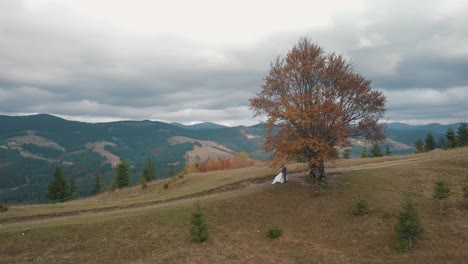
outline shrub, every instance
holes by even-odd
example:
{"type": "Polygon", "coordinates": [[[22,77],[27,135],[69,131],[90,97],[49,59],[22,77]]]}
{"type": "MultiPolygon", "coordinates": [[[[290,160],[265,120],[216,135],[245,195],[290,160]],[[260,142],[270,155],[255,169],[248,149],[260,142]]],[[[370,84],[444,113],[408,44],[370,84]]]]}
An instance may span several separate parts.
{"type": "Polygon", "coordinates": [[[396,246],[399,251],[405,251],[410,248],[410,244],[409,244],[408,240],[402,239],[398,239],[397,245],[396,246]]]}
{"type": "Polygon", "coordinates": [[[366,147],[363,147],[361,151],[361,158],[368,158],[368,155],[366,147]]]}
{"type": "Polygon", "coordinates": [[[0,212],[4,212],[8,211],[8,207],[5,205],[0,204],[0,212]]]}
{"type": "Polygon", "coordinates": [[[398,215],[398,220],[395,226],[395,230],[398,238],[398,242],[397,247],[400,250],[405,250],[413,246],[414,241],[418,239],[423,234],[424,229],[420,221],[419,216],[416,210],[415,206],[411,201],[407,201],[402,212],[401,210],[398,215]]]}
{"type": "Polygon", "coordinates": [[[302,264],[311,263],[310,259],[305,255],[302,255],[298,256],[295,258],[296,264],[302,264]]]}
{"type": "Polygon", "coordinates": [[[369,208],[369,204],[367,200],[363,198],[359,198],[354,200],[353,210],[353,214],[356,215],[363,215],[368,214],[369,208]]]}
{"type": "Polygon", "coordinates": [[[464,185],[462,188],[463,193],[463,197],[466,199],[468,199],[468,185],[464,185]]]}
{"type": "Polygon", "coordinates": [[[208,238],[208,233],[207,226],[204,219],[205,219],[204,212],[203,212],[199,203],[197,203],[196,210],[196,211],[192,213],[191,226],[190,234],[191,236],[191,241],[196,243],[200,243],[206,241],[208,238]]]}
{"type": "Polygon", "coordinates": [[[383,218],[388,219],[390,219],[392,217],[392,213],[388,211],[385,211],[383,214],[383,218]]]}
{"type": "Polygon", "coordinates": [[[351,154],[351,150],[349,149],[345,149],[342,154],[342,158],[345,159],[349,159],[351,154]]]}
{"type": "Polygon", "coordinates": [[[464,185],[462,188],[463,193],[463,197],[462,206],[466,209],[468,209],[468,185],[464,185]]]}
{"type": "Polygon", "coordinates": [[[434,198],[439,200],[440,215],[442,216],[443,202],[449,196],[450,192],[450,188],[446,182],[444,181],[438,181],[434,187],[433,199],[434,198]]]}
{"type": "Polygon", "coordinates": [[[186,174],[188,174],[187,170],[183,169],[185,170],[183,170],[175,176],[179,179],[183,179],[184,178],[186,174]]]}
{"type": "Polygon", "coordinates": [[[170,184],[166,183],[163,185],[164,189],[168,189],[169,185],[170,184]]]}
{"type": "Polygon", "coordinates": [[[267,236],[272,239],[278,238],[283,235],[283,230],[281,228],[277,227],[273,227],[269,228],[267,232],[267,236]]]}

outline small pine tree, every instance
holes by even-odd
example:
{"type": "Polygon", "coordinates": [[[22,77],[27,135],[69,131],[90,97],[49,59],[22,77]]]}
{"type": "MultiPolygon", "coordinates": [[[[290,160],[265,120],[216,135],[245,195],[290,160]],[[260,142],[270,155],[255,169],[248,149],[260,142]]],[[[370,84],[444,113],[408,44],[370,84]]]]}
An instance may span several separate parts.
{"type": "Polygon", "coordinates": [[[56,167],[55,172],[54,170],[53,178],[49,184],[48,189],[47,198],[51,200],[62,202],[67,200],[68,196],[68,188],[65,180],[63,176],[61,167],[56,167]]]}
{"type": "Polygon", "coordinates": [[[146,163],[142,172],[142,176],[146,182],[150,182],[156,179],[156,174],[154,166],[151,160],[152,159],[148,159],[147,163],[146,163]]]}
{"type": "Polygon", "coordinates": [[[465,122],[461,122],[458,128],[457,133],[457,137],[458,145],[461,147],[468,146],[468,124],[465,122]]]}
{"type": "Polygon", "coordinates": [[[101,191],[101,187],[100,174],[98,173],[95,178],[95,183],[93,187],[92,193],[95,194],[99,194],[101,191]]]}
{"type": "Polygon", "coordinates": [[[361,158],[368,158],[368,155],[366,147],[363,147],[361,151],[361,158]]]}
{"type": "Polygon", "coordinates": [[[419,137],[415,144],[415,149],[414,153],[421,153],[426,152],[425,146],[423,142],[419,137]]]}
{"type": "Polygon", "coordinates": [[[369,204],[367,200],[363,198],[359,198],[354,200],[353,210],[353,214],[356,215],[363,215],[368,214],[369,210],[369,204]]]}
{"type": "Polygon", "coordinates": [[[432,135],[433,134],[429,132],[426,137],[425,142],[425,147],[426,151],[431,151],[435,149],[437,147],[433,137],[432,135]]]}
{"type": "Polygon", "coordinates": [[[374,157],[382,157],[383,155],[381,149],[381,147],[379,143],[374,143],[371,148],[370,151],[371,151],[371,155],[369,156],[374,157]]]}
{"type": "Polygon", "coordinates": [[[443,202],[449,196],[450,192],[450,188],[446,182],[444,181],[438,181],[434,187],[433,199],[434,198],[440,201],[439,202],[440,216],[442,216],[443,202]]]}
{"type": "Polygon", "coordinates": [[[269,228],[267,232],[267,236],[272,239],[280,238],[279,237],[283,235],[283,230],[279,227],[273,227],[269,228]]]}
{"type": "Polygon", "coordinates": [[[387,156],[391,156],[392,154],[392,153],[388,144],[387,143],[385,150],[385,154],[383,155],[387,156]]]}
{"type": "Polygon", "coordinates": [[[463,193],[463,197],[466,199],[468,199],[468,185],[464,185],[462,188],[463,193]]]}
{"type": "Polygon", "coordinates": [[[129,164],[128,166],[128,164],[123,158],[117,167],[116,174],[114,178],[113,186],[113,189],[119,188],[119,189],[130,186],[129,164]]]}
{"type": "Polygon", "coordinates": [[[72,200],[78,198],[77,189],[77,187],[75,181],[71,178],[70,177],[70,182],[69,195],[69,199],[72,200]]]}
{"type": "Polygon", "coordinates": [[[7,205],[0,204],[0,212],[4,212],[8,211],[8,209],[7,205]]]}
{"type": "Polygon", "coordinates": [[[457,147],[457,139],[454,132],[453,128],[450,125],[447,129],[446,133],[447,147],[448,148],[453,148],[457,147]]]}
{"type": "Polygon", "coordinates": [[[395,230],[398,238],[398,248],[401,250],[405,250],[412,247],[414,241],[418,239],[422,235],[424,231],[423,225],[421,224],[419,216],[415,208],[415,206],[411,201],[407,201],[404,206],[404,210],[399,212],[398,216],[398,220],[395,226],[395,230]]]}
{"type": "Polygon", "coordinates": [[[205,222],[205,217],[203,212],[199,203],[197,203],[196,207],[196,211],[192,213],[191,224],[191,228],[190,233],[192,242],[199,243],[206,241],[208,238],[208,233],[207,226],[205,222]]]}
{"type": "Polygon", "coordinates": [[[447,143],[444,137],[440,137],[442,138],[439,138],[438,144],[438,148],[442,149],[446,149],[447,147],[447,143]]]}
{"type": "Polygon", "coordinates": [[[346,149],[343,151],[342,158],[345,159],[349,159],[350,157],[351,151],[350,149],[346,149]]]}
{"type": "Polygon", "coordinates": [[[141,186],[142,189],[146,189],[148,187],[147,182],[143,174],[142,174],[140,178],[141,186]]]}
{"type": "Polygon", "coordinates": [[[468,209],[468,185],[464,185],[462,188],[463,195],[463,199],[462,206],[466,209],[468,209]]]}

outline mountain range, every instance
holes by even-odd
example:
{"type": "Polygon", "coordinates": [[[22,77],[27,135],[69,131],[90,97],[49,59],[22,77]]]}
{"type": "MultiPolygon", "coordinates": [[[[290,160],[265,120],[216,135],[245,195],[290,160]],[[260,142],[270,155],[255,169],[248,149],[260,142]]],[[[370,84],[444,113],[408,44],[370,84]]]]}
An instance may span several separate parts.
{"type": "MultiPolygon", "coordinates": [[[[208,122],[194,125],[186,125],[153,121],[124,121],[104,123],[89,123],[67,120],[46,114],[28,116],[0,116],[0,202],[20,203],[29,202],[46,202],[47,187],[56,166],[61,166],[67,179],[75,182],[78,187],[78,195],[82,197],[89,195],[96,176],[99,174],[104,185],[104,189],[108,189],[116,166],[122,157],[131,164],[131,180],[133,184],[137,182],[144,164],[149,158],[154,163],[158,179],[173,176],[184,169],[186,163],[196,160],[215,159],[231,156],[241,152],[247,152],[252,159],[265,160],[270,157],[263,149],[263,142],[265,135],[264,125],[228,127],[208,122]]],[[[432,124],[415,126],[399,123],[391,123],[386,126],[387,141],[383,144],[388,144],[393,154],[412,154],[414,142],[419,138],[423,139],[430,131],[436,140],[445,136],[448,125],[432,124]]],[[[370,146],[365,142],[353,141],[352,156],[357,156],[363,147],[370,146]]],[[[458,125],[453,125],[455,130],[458,125]]]]}

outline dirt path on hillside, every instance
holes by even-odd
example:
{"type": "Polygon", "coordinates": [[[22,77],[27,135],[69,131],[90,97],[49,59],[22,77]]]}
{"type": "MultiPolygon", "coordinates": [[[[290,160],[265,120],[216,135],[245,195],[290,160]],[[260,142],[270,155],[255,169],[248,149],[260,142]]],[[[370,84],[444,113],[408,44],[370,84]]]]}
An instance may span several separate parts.
{"type": "MultiPolygon", "coordinates": [[[[389,167],[398,166],[429,160],[436,158],[441,155],[434,154],[429,156],[419,156],[408,158],[393,160],[384,161],[380,162],[363,164],[348,166],[341,167],[335,166],[328,164],[325,170],[327,175],[335,175],[343,172],[361,170],[375,169],[389,167]]],[[[304,180],[306,175],[307,175],[308,171],[303,171],[301,172],[289,174],[290,180],[297,181],[304,180]]],[[[450,153],[443,156],[445,157],[454,157],[463,155],[463,153],[450,153]]]]}
{"type": "MultiPolygon", "coordinates": [[[[55,221],[73,218],[81,218],[93,216],[99,216],[140,211],[144,210],[173,205],[188,204],[192,203],[196,200],[204,200],[223,196],[232,197],[247,192],[270,188],[272,187],[271,181],[274,175],[261,178],[248,179],[213,189],[200,192],[167,200],[160,200],[124,205],[107,207],[103,208],[89,209],[65,212],[9,218],[0,220],[0,228],[9,226],[40,223],[55,221]]],[[[412,157],[411,158],[401,159],[343,167],[328,166],[326,169],[329,179],[344,172],[349,171],[372,169],[396,166],[419,162],[436,158],[439,154],[430,156],[412,157]]],[[[294,182],[305,183],[305,177],[309,171],[303,171],[288,173],[289,181],[294,182]]],[[[462,155],[465,153],[447,153],[442,157],[453,157],[462,155]]]]}
{"type": "Polygon", "coordinates": [[[236,196],[235,192],[238,191],[239,193],[243,190],[255,190],[263,185],[265,187],[264,183],[270,183],[270,176],[265,177],[248,179],[237,182],[191,194],[172,198],[165,200],[156,200],[132,204],[118,205],[100,208],[78,210],[54,213],[49,213],[37,215],[10,217],[10,218],[0,219],[0,228],[13,225],[41,223],[59,220],[68,219],[75,217],[84,217],[97,215],[112,214],[127,212],[135,210],[143,210],[156,208],[170,205],[179,204],[192,203],[196,200],[222,196],[236,196]]]}
{"type": "MultiPolygon", "coordinates": [[[[360,170],[367,169],[372,169],[396,166],[419,162],[433,159],[441,155],[435,155],[426,156],[414,157],[402,159],[392,160],[380,162],[357,165],[345,167],[329,167],[327,171],[331,173],[334,172],[340,172],[360,170]]],[[[465,153],[448,153],[442,157],[454,157],[463,155],[465,153]]]]}
{"type": "Polygon", "coordinates": [[[22,187],[25,187],[29,185],[30,183],[29,177],[25,177],[25,179],[26,183],[15,187],[3,189],[0,189],[0,192],[7,191],[15,191],[22,187]]]}

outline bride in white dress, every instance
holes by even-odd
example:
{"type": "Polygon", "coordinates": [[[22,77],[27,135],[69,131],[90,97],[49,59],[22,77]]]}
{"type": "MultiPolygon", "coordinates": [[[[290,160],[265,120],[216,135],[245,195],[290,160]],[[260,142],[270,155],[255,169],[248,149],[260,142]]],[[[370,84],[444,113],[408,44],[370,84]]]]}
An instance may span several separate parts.
{"type": "Polygon", "coordinates": [[[281,171],[274,179],[272,183],[272,184],[279,183],[284,183],[284,179],[283,174],[281,171]]]}

